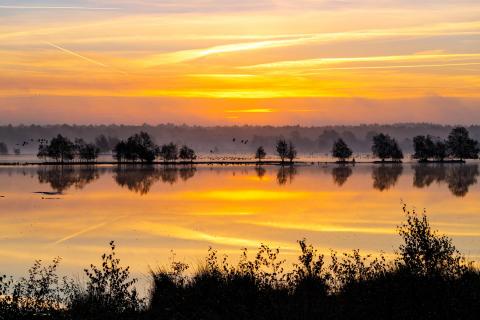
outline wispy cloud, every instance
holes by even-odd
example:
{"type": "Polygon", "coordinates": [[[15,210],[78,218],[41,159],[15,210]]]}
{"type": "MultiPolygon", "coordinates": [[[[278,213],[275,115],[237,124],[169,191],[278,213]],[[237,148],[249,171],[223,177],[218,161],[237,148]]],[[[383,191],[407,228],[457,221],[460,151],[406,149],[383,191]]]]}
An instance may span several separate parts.
{"type": "Polygon", "coordinates": [[[417,54],[405,55],[383,56],[352,57],[332,58],[321,58],[297,60],[281,61],[271,63],[259,64],[255,65],[238,67],[240,69],[270,69],[274,70],[296,68],[309,68],[317,66],[348,63],[369,62],[395,62],[410,61],[439,60],[466,59],[480,59],[480,53],[467,53],[465,54],[417,54]]]}

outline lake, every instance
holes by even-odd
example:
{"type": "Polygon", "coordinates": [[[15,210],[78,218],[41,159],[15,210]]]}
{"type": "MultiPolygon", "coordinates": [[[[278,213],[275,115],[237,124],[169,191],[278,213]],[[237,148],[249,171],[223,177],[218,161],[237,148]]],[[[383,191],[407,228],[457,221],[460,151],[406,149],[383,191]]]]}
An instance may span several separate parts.
{"type": "Polygon", "coordinates": [[[100,255],[107,250],[109,240],[115,240],[123,263],[131,266],[134,274],[147,278],[149,269],[168,263],[174,250],[176,259],[195,264],[201,261],[210,246],[235,258],[239,256],[241,248],[255,249],[262,243],[281,248],[282,256],[289,260],[298,254],[296,241],[305,237],[326,254],[331,250],[345,251],[357,248],[362,252],[375,254],[382,250],[389,256],[400,242],[395,227],[403,221],[402,202],[420,211],[425,208],[434,227],[452,237],[458,248],[471,259],[478,260],[480,255],[479,170],[477,163],[442,165],[420,165],[416,164],[388,165],[359,164],[355,166],[315,165],[292,167],[264,166],[187,166],[181,167],[149,166],[64,166],[0,166],[0,249],[1,273],[22,275],[35,259],[49,260],[58,256],[62,257],[61,273],[81,275],[83,269],[93,263],[98,264],[100,255]]]}

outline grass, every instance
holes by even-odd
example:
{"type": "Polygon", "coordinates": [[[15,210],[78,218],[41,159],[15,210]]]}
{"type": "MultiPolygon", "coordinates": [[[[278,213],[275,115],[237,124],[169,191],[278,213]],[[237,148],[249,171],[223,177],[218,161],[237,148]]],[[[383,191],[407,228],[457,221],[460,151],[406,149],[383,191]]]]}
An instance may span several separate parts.
{"type": "Polygon", "coordinates": [[[397,229],[402,242],[395,254],[395,259],[387,261],[381,253],[374,257],[362,255],[359,250],[341,254],[334,252],[330,254],[330,262],[304,239],[298,241],[300,253],[292,268],[286,268],[286,262],[280,258],[279,250],[263,245],[251,256],[245,248],[237,265],[229,264],[227,257],[220,257],[216,250],[210,249],[203,265],[192,274],[187,271],[192,267],[174,260],[169,267],[152,271],[152,291],[147,299],[139,298],[135,289],[136,280],[131,278],[128,267],[122,267],[115,253],[115,243],[110,243],[110,252],[103,255],[100,267],[92,265],[85,271],[88,282],[81,284],[67,278],[59,279],[55,272],[60,259],[55,259],[51,265],[44,266],[37,261],[25,277],[15,281],[5,276],[0,279],[0,319],[248,319],[477,319],[480,309],[480,273],[454,246],[451,239],[432,230],[425,213],[410,212],[404,206],[405,220],[397,229]]]}

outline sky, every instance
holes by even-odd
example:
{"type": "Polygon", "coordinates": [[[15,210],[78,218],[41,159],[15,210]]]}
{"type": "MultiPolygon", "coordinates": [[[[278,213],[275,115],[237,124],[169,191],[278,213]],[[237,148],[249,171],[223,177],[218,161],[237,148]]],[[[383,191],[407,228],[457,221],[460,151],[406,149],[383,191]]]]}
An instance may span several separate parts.
{"type": "Polygon", "coordinates": [[[407,0],[324,1],[304,0],[144,0],[0,1],[0,124],[61,123],[94,124],[106,123],[149,124],[167,123],[210,125],[306,125],[412,122],[430,122],[450,124],[474,124],[480,122],[480,2],[476,0],[419,1],[407,0]]]}

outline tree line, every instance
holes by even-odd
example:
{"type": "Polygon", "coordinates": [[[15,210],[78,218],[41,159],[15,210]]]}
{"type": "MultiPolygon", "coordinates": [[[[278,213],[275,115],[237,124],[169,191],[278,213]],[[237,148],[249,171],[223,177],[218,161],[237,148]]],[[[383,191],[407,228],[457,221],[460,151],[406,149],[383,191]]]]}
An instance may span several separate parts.
{"type": "MultiPolygon", "coordinates": [[[[186,145],[180,147],[172,142],[159,146],[155,143],[150,135],[144,132],[134,134],[125,140],[120,140],[103,136],[97,137],[95,143],[87,143],[82,139],[77,139],[73,142],[64,136],[60,135],[39,145],[38,157],[45,160],[50,159],[62,163],[72,161],[76,159],[87,162],[94,162],[102,150],[106,150],[113,142],[113,157],[120,163],[129,162],[152,163],[159,158],[166,162],[174,162],[178,160],[193,162],[197,157],[196,152],[186,145]]],[[[471,138],[467,129],[463,127],[454,127],[445,140],[427,135],[418,135],[413,138],[414,153],[412,157],[420,162],[454,160],[477,159],[480,149],[477,141],[471,138]]],[[[372,136],[372,144],[371,149],[373,156],[382,161],[399,162],[405,157],[396,139],[387,134],[380,133],[372,136]]],[[[287,162],[292,164],[297,157],[298,152],[293,142],[280,137],[276,143],[275,148],[276,154],[280,159],[282,165],[287,162]]],[[[353,151],[341,137],[333,143],[331,155],[342,163],[347,162],[353,155],[353,151]]],[[[260,164],[268,155],[263,146],[259,146],[254,155],[260,164]]],[[[7,147],[0,144],[0,153],[7,147]]]]}
{"type": "MultiPolygon", "coordinates": [[[[463,127],[454,127],[446,139],[435,138],[429,135],[418,135],[413,138],[413,142],[414,154],[411,156],[421,162],[435,161],[442,162],[447,159],[452,160],[478,159],[480,149],[477,141],[471,138],[467,129],[463,127]]],[[[380,133],[373,136],[372,139],[373,144],[371,149],[374,156],[378,158],[384,163],[387,158],[394,162],[400,162],[404,157],[403,153],[396,140],[387,134],[380,133]]],[[[338,162],[346,162],[353,154],[352,150],[341,138],[334,142],[332,150],[332,156],[340,160],[338,162]]]]}

